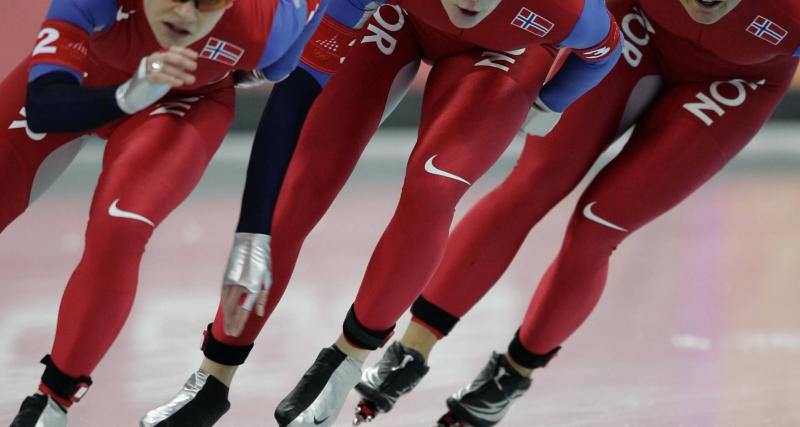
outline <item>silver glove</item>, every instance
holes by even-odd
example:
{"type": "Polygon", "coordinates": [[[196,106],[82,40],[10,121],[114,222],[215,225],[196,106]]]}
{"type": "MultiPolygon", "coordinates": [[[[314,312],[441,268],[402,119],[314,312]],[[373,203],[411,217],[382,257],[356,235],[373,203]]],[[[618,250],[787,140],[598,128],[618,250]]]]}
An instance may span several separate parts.
{"type": "MultiPolygon", "coordinates": [[[[147,58],[143,58],[140,63],[133,77],[118,87],[115,94],[117,103],[120,109],[127,114],[133,114],[146,108],[156,102],[169,92],[172,88],[169,84],[149,82],[147,78],[147,58]]],[[[157,62],[153,66],[154,70],[158,70],[157,66],[163,63],[157,62]]]]}
{"type": "Polygon", "coordinates": [[[258,295],[263,290],[268,290],[271,286],[271,260],[270,239],[269,235],[253,233],[240,233],[235,233],[233,248],[230,254],[223,281],[223,286],[241,286],[247,289],[248,295],[242,306],[245,310],[252,310],[258,295]]]}

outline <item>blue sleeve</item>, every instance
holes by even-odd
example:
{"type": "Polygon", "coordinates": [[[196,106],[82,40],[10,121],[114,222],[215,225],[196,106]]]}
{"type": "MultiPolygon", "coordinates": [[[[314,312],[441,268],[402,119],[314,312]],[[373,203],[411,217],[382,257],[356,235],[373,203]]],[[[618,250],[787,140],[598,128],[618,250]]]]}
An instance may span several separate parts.
{"type": "Polygon", "coordinates": [[[57,19],[69,22],[83,29],[89,34],[106,29],[112,26],[115,21],[118,9],[117,0],[53,0],[46,16],[46,20],[57,19]]]}
{"type": "Polygon", "coordinates": [[[577,99],[600,83],[612,69],[621,55],[622,49],[622,43],[602,62],[587,62],[573,54],[570,55],[560,70],[543,88],[540,93],[540,98],[548,108],[554,111],[563,112],[577,99]]]}
{"type": "Polygon", "coordinates": [[[259,62],[258,68],[263,69],[277,62],[287,51],[304,29],[307,13],[307,4],[304,0],[300,7],[296,7],[293,0],[279,0],[273,19],[268,41],[264,52],[259,62]]]}
{"type": "Polygon", "coordinates": [[[270,81],[279,81],[287,77],[297,65],[301,54],[306,43],[318,26],[327,6],[327,0],[322,0],[317,10],[312,12],[307,23],[305,17],[309,15],[306,9],[307,3],[303,1],[303,7],[299,8],[295,7],[294,0],[280,0],[273,23],[266,49],[258,66],[270,81]]]}
{"type": "MultiPolygon", "coordinates": [[[[562,112],[578,98],[598,84],[612,69],[621,55],[623,43],[621,39],[614,50],[598,61],[587,61],[572,52],[559,71],[543,88],[540,94],[541,100],[553,111],[562,112]]],[[[573,30],[557,47],[584,49],[596,46],[607,38],[611,27],[611,17],[605,5],[604,0],[585,0],[584,8],[573,30]]]]}
{"type": "MultiPolygon", "coordinates": [[[[360,28],[377,8],[379,5],[384,3],[384,0],[330,0],[326,15],[330,18],[343,25],[352,28],[360,28]]],[[[301,61],[299,67],[304,69],[316,79],[319,84],[324,86],[330,78],[330,74],[316,69],[309,65],[301,61]]]]}
{"type": "Polygon", "coordinates": [[[70,74],[80,83],[83,81],[83,76],[77,71],[72,68],[63,65],[47,64],[36,64],[31,67],[29,73],[29,77],[28,81],[32,82],[38,78],[46,74],[54,72],[66,72],[70,74]]]}
{"type": "Polygon", "coordinates": [[[342,24],[351,28],[361,27],[376,9],[381,4],[385,3],[385,0],[330,0],[327,15],[342,24]]]}
{"type": "MultiPolygon", "coordinates": [[[[118,8],[116,0],[52,0],[51,4],[46,16],[46,20],[61,20],[77,26],[90,34],[111,27],[115,21],[118,8]]],[[[61,65],[37,64],[32,67],[29,76],[30,82],[45,74],[56,71],[64,71],[74,75],[79,82],[84,78],[75,70],[61,65]]]]}
{"type": "Polygon", "coordinates": [[[578,20],[570,33],[557,47],[563,48],[584,49],[597,45],[607,36],[611,24],[608,11],[604,0],[585,0],[582,12],[578,20]]]}
{"type": "Polygon", "coordinates": [[[797,47],[799,48],[795,51],[794,56],[796,56],[800,57],[800,47],[797,47]]]}

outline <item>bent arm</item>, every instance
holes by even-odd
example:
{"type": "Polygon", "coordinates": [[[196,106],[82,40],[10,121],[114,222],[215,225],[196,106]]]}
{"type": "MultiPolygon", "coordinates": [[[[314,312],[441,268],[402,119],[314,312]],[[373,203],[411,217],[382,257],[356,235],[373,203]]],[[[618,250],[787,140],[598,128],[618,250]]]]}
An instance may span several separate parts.
{"type": "Polygon", "coordinates": [[[88,41],[92,32],[104,29],[113,24],[116,11],[116,2],[109,0],[53,0],[33,51],[26,98],[26,114],[31,130],[37,132],[65,132],[89,130],[126,115],[118,106],[115,96],[116,87],[88,88],[81,85],[88,66],[88,41]]]}
{"type": "Polygon", "coordinates": [[[573,49],[571,53],[559,71],[542,89],[540,98],[551,111],[562,112],[578,98],[598,84],[612,69],[621,55],[623,43],[622,35],[614,18],[608,11],[603,0],[586,0],[582,13],[572,32],[558,47],[573,49]]]}

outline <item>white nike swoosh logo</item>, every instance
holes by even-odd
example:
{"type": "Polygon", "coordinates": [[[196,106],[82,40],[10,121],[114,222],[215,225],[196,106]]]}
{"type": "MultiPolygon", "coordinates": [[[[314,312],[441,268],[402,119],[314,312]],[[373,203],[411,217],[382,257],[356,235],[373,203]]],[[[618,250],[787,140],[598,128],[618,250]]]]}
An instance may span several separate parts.
{"type": "Polygon", "coordinates": [[[583,215],[589,220],[610,228],[623,232],[627,232],[627,230],[604,219],[598,216],[592,212],[591,207],[597,203],[595,202],[591,202],[586,205],[583,211],[583,215]]]}
{"type": "Polygon", "coordinates": [[[153,222],[147,218],[141,215],[131,212],[122,210],[117,207],[117,205],[120,199],[115,199],[109,207],[108,214],[113,217],[123,218],[135,220],[143,222],[153,227],[155,227],[153,222]]]}
{"type": "Polygon", "coordinates": [[[433,159],[437,157],[437,155],[435,155],[430,158],[427,161],[424,168],[426,172],[436,175],[460,181],[468,185],[472,185],[468,181],[458,176],[442,170],[437,168],[433,164],[433,159]]]}

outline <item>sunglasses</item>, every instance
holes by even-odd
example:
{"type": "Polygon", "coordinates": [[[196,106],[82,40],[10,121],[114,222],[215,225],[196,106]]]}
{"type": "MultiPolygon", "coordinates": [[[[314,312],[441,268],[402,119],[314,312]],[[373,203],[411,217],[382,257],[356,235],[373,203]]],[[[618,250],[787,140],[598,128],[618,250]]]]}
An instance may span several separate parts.
{"type": "Polygon", "coordinates": [[[234,1],[233,0],[173,0],[173,2],[180,3],[185,3],[190,1],[194,1],[193,2],[197,10],[201,12],[206,12],[220,10],[225,8],[234,1]]]}

